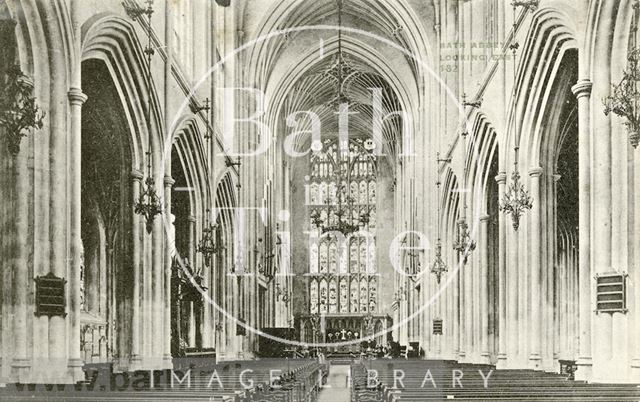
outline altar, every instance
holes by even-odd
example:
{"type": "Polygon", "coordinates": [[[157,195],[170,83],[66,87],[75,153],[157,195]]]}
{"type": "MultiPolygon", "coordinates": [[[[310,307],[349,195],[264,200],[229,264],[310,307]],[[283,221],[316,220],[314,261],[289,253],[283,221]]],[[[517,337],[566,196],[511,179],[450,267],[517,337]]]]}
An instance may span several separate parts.
{"type": "Polygon", "coordinates": [[[382,314],[337,314],[312,314],[302,315],[296,318],[300,341],[310,344],[324,343],[329,351],[356,352],[360,350],[361,341],[373,342],[377,344],[386,344],[387,338],[387,330],[392,324],[392,320],[389,316],[382,314]]]}

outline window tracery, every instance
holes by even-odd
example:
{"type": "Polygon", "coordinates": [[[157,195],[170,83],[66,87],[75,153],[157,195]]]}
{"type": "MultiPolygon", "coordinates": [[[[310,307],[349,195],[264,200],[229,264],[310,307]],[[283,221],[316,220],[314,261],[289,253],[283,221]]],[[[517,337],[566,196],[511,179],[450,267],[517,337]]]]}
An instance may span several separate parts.
{"type": "Polygon", "coordinates": [[[360,313],[375,312],[377,305],[377,287],[375,259],[375,214],[377,181],[375,157],[363,147],[364,140],[352,139],[347,150],[340,150],[336,140],[328,140],[323,143],[323,151],[312,154],[310,162],[310,174],[307,178],[309,216],[317,211],[323,221],[335,224],[338,220],[335,208],[327,208],[327,204],[335,204],[340,196],[338,192],[343,188],[354,201],[345,215],[357,223],[366,212],[369,217],[369,223],[365,225],[365,233],[353,233],[341,239],[337,236],[329,234],[320,235],[310,246],[309,259],[309,272],[312,276],[309,286],[309,313],[360,313]],[[349,175],[347,179],[338,179],[334,174],[339,166],[349,175]]]}

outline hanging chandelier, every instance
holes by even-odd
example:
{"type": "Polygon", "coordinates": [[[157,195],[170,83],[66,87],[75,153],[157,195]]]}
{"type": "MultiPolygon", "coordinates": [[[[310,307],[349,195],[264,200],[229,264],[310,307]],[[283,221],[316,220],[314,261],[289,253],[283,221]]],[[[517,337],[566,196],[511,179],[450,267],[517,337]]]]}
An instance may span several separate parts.
{"type": "Polygon", "coordinates": [[[349,59],[344,55],[342,45],[342,22],[343,0],[336,0],[338,7],[338,46],[337,53],[327,69],[323,72],[325,76],[331,77],[335,80],[337,89],[336,96],[327,102],[326,105],[331,108],[336,109],[342,105],[353,106],[359,104],[352,99],[345,93],[344,88],[346,79],[362,74],[349,59]]]}
{"type": "Polygon", "coordinates": [[[638,82],[640,79],[640,48],[636,47],[636,40],[640,3],[635,2],[633,6],[634,11],[631,32],[631,39],[630,50],[627,57],[627,67],[623,72],[621,81],[612,87],[612,94],[603,99],[605,116],[613,113],[622,118],[627,119],[624,123],[627,129],[631,145],[636,149],[640,141],[640,92],[638,86],[638,82]]]}
{"type": "MultiPolygon", "coordinates": [[[[465,190],[463,198],[463,213],[462,218],[459,219],[457,225],[457,236],[452,248],[457,251],[459,255],[463,255],[463,264],[466,264],[468,256],[471,252],[475,250],[476,242],[471,237],[466,220],[467,212],[467,193],[465,190]]],[[[461,133],[464,142],[463,151],[466,156],[466,149],[467,151],[466,140],[468,133],[465,128],[461,133]]],[[[465,187],[467,189],[467,165],[465,160],[463,172],[465,187]]]]}
{"type": "Polygon", "coordinates": [[[499,206],[499,210],[504,213],[511,215],[514,230],[517,231],[519,227],[520,219],[524,212],[532,208],[533,200],[521,181],[517,163],[518,153],[518,147],[515,147],[515,153],[514,170],[511,177],[512,182],[507,189],[499,206]]]}
{"type": "Polygon", "coordinates": [[[218,224],[211,224],[210,215],[210,210],[207,209],[207,218],[208,224],[203,228],[203,232],[202,237],[198,243],[196,250],[203,255],[205,266],[210,267],[213,259],[213,256],[225,248],[217,242],[217,232],[218,224]]]}
{"type": "Polygon", "coordinates": [[[39,109],[32,94],[33,90],[33,82],[25,75],[17,65],[8,67],[4,81],[2,91],[3,95],[0,99],[0,126],[5,128],[5,133],[7,146],[12,155],[18,155],[20,148],[20,143],[23,137],[26,136],[25,132],[32,129],[41,129],[43,126],[43,120],[45,113],[39,109]]]}
{"type": "Polygon", "coordinates": [[[640,60],[640,49],[633,49],[628,56],[628,69],[623,72],[623,77],[620,83],[613,86],[611,95],[603,99],[604,109],[604,114],[608,115],[612,113],[627,120],[624,123],[627,129],[631,145],[636,149],[640,141],[640,108],[638,107],[640,100],[640,93],[638,89],[638,80],[640,80],[640,70],[638,64],[640,60]]]}
{"type": "Polygon", "coordinates": [[[326,219],[323,218],[321,212],[316,209],[310,216],[311,220],[315,227],[323,233],[339,232],[346,236],[356,232],[368,225],[370,221],[370,207],[366,207],[364,211],[354,220],[353,213],[356,207],[354,198],[349,195],[350,181],[350,175],[342,169],[342,165],[338,163],[334,176],[334,181],[338,187],[335,194],[336,204],[332,203],[331,194],[327,197],[326,206],[326,219]]]}
{"type": "Polygon", "coordinates": [[[437,283],[440,284],[441,280],[441,276],[446,272],[447,272],[448,268],[446,264],[442,258],[442,250],[441,252],[442,247],[440,238],[437,239],[436,246],[435,259],[433,263],[431,268],[431,272],[436,276],[437,283]]]}
{"type": "Polygon", "coordinates": [[[140,196],[134,206],[134,213],[144,216],[146,224],[147,234],[152,232],[155,216],[162,213],[162,203],[155,187],[155,180],[153,176],[151,146],[151,89],[153,86],[153,78],[151,70],[151,59],[154,52],[151,41],[151,17],[153,13],[153,0],[146,0],[147,8],[141,8],[137,6],[133,6],[123,3],[125,10],[130,17],[135,20],[143,17],[143,15],[147,17],[146,26],[146,30],[148,43],[144,51],[147,57],[147,65],[149,89],[147,109],[145,115],[148,132],[148,149],[145,153],[147,160],[147,177],[142,185],[140,196]]]}
{"type": "MultiPolygon", "coordinates": [[[[516,145],[514,148],[514,168],[511,177],[511,182],[505,192],[499,206],[499,210],[504,213],[511,215],[514,231],[518,230],[521,217],[525,211],[531,209],[533,205],[533,199],[525,188],[522,182],[518,167],[518,162],[519,138],[515,138],[516,145]]],[[[513,66],[514,91],[512,95],[515,103],[516,61],[517,51],[519,47],[519,43],[515,42],[509,46],[513,53],[514,67],[513,66]]],[[[513,124],[514,132],[519,132],[516,122],[516,116],[514,111],[513,116],[513,124]]],[[[515,4],[514,6],[514,17],[515,15],[515,4]]]]}
{"type": "MultiPolygon", "coordinates": [[[[437,283],[440,284],[442,275],[448,270],[446,263],[443,261],[442,256],[441,232],[440,219],[440,196],[440,189],[441,183],[439,177],[436,183],[437,189],[437,236],[438,236],[436,244],[435,258],[430,270],[436,277],[437,283]]],[[[439,152],[437,155],[437,162],[448,161],[440,159],[439,152]]]]}
{"type": "MultiPolygon", "coordinates": [[[[355,208],[356,200],[349,195],[351,176],[348,170],[352,162],[348,161],[346,170],[342,168],[342,164],[338,162],[334,174],[334,181],[338,187],[335,196],[337,202],[334,206],[331,202],[331,196],[327,197],[326,207],[327,215],[326,222],[319,210],[315,210],[310,216],[313,224],[323,233],[339,232],[346,236],[359,231],[361,227],[366,227],[370,221],[370,207],[366,207],[362,213],[355,219],[352,214],[355,208]]],[[[353,105],[354,103],[344,91],[345,77],[358,73],[354,66],[346,60],[342,50],[342,18],[343,0],[336,0],[338,7],[338,49],[336,57],[324,74],[335,77],[337,84],[337,95],[326,104],[334,108],[344,104],[353,105]]],[[[365,143],[365,149],[372,148],[369,143],[365,143]]]]}
{"type": "MultiPolygon", "coordinates": [[[[465,218],[463,218],[458,221],[457,227],[458,226],[456,242],[455,240],[453,247],[459,254],[463,255],[463,263],[466,264],[468,256],[471,252],[475,250],[476,246],[476,242],[471,238],[467,223],[465,218]]],[[[466,205],[465,208],[466,211],[466,205]]]]}
{"type": "Polygon", "coordinates": [[[539,0],[516,0],[511,3],[514,8],[517,7],[523,7],[527,10],[529,11],[533,11],[537,9],[539,5],[539,0]]]}
{"type": "Polygon", "coordinates": [[[155,189],[155,182],[151,167],[151,152],[146,152],[148,160],[147,169],[147,176],[141,190],[142,190],[137,201],[134,206],[134,212],[145,217],[145,225],[147,233],[151,233],[155,216],[156,215],[162,213],[162,204],[155,189]]]}

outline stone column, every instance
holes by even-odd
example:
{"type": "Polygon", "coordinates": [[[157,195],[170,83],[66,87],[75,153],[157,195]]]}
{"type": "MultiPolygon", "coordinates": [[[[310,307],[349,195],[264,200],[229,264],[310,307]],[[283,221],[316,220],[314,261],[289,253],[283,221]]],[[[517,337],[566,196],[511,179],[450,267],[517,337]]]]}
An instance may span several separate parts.
{"type": "Polygon", "coordinates": [[[553,273],[558,269],[557,259],[558,247],[557,232],[558,234],[557,215],[557,183],[562,176],[558,174],[554,174],[548,181],[552,189],[552,193],[546,197],[553,204],[548,206],[552,212],[552,218],[550,226],[546,227],[549,247],[547,258],[546,278],[547,286],[546,290],[548,307],[546,330],[547,353],[550,359],[546,368],[548,371],[555,370],[558,357],[559,327],[559,322],[557,313],[558,309],[557,305],[559,300],[553,290],[557,288],[557,280],[553,273]]]}
{"type": "Polygon", "coordinates": [[[479,294],[480,300],[480,347],[481,363],[489,363],[489,336],[488,332],[489,328],[488,321],[489,314],[488,285],[488,224],[490,216],[485,214],[480,217],[480,242],[479,246],[480,250],[480,290],[479,294]]]}
{"type": "Polygon", "coordinates": [[[164,263],[164,289],[163,318],[163,343],[162,348],[163,368],[172,368],[171,347],[171,285],[172,259],[175,246],[175,239],[168,235],[172,233],[171,210],[171,196],[172,188],[176,181],[167,174],[170,170],[170,163],[165,161],[164,194],[164,212],[161,216],[163,224],[165,238],[164,263]],[[167,166],[169,169],[167,173],[167,166]]]}
{"type": "MultiPolygon", "coordinates": [[[[140,310],[141,308],[141,282],[142,246],[140,228],[140,216],[132,211],[132,238],[133,244],[132,249],[133,289],[132,312],[132,324],[131,363],[131,371],[140,368],[141,360],[140,340],[141,318],[140,310]]],[[[144,176],[142,172],[138,170],[131,171],[132,187],[132,203],[136,203],[140,195],[140,187],[144,176]]]]}
{"type": "Polygon", "coordinates": [[[69,187],[71,200],[69,208],[70,220],[70,252],[71,266],[69,272],[68,284],[70,305],[69,307],[68,362],[69,373],[73,381],[78,381],[84,377],[81,367],[83,363],[80,354],[80,273],[82,245],[81,232],[81,116],[82,105],[88,97],[78,88],[73,86],[68,93],[70,105],[71,119],[70,152],[69,187]]]}
{"type": "Polygon", "coordinates": [[[562,244],[559,251],[558,272],[559,298],[558,299],[559,303],[560,331],[560,339],[559,356],[562,358],[566,358],[566,350],[568,345],[567,340],[567,324],[568,320],[567,313],[568,312],[567,307],[569,295],[567,293],[567,268],[566,259],[567,245],[565,236],[561,237],[562,244]]]}
{"type": "MultiPolygon", "coordinates": [[[[474,303],[473,286],[474,252],[470,251],[467,259],[467,263],[462,266],[464,298],[464,316],[463,314],[464,324],[465,354],[467,362],[472,362],[475,354],[474,345],[474,328],[475,318],[473,313],[474,303]]],[[[469,227],[469,235],[473,237],[473,241],[477,239],[471,231],[469,227]]],[[[465,222],[469,222],[468,216],[464,216],[465,222]]],[[[463,193],[465,198],[467,193],[463,193]]]]}
{"type": "MultiPolygon", "coordinates": [[[[153,356],[152,342],[153,330],[152,325],[153,321],[152,308],[152,272],[153,257],[152,238],[148,234],[146,228],[146,222],[144,217],[138,215],[141,225],[142,223],[141,234],[141,251],[142,255],[141,264],[141,275],[140,279],[142,283],[141,289],[142,293],[140,299],[142,315],[140,324],[141,332],[140,340],[141,354],[143,357],[145,368],[149,368],[148,363],[149,357],[153,356]]],[[[143,191],[142,185],[139,191],[143,191]]]]}
{"type": "MultiPolygon", "coordinates": [[[[163,330],[164,292],[164,280],[163,248],[164,244],[163,229],[164,228],[162,214],[155,217],[153,224],[152,241],[152,296],[151,300],[152,308],[152,321],[151,325],[152,331],[150,340],[152,343],[152,358],[154,367],[161,369],[163,348],[164,343],[162,339],[163,330]]],[[[160,186],[156,185],[158,192],[160,194],[160,186]]]]}
{"type": "MultiPolygon", "coordinates": [[[[164,182],[165,190],[165,211],[163,215],[165,233],[164,276],[163,332],[164,331],[162,350],[163,368],[172,368],[171,349],[171,288],[172,254],[175,248],[175,239],[169,237],[169,230],[172,226],[171,217],[171,192],[174,181],[171,176],[171,139],[174,132],[168,132],[162,146],[165,172],[164,182]]],[[[175,3],[166,1],[164,5],[164,38],[166,54],[166,59],[164,65],[164,121],[165,129],[169,130],[172,125],[175,116],[171,106],[173,98],[172,87],[173,41],[174,33],[172,9],[175,3]]]]}
{"type": "Polygon", "coordinates": [[[188,244],[188,255],[189,263],[192,267],[195,263],[196,233],[196,223],[197,221],[195,216],[191,215],[187,218],[188,220],[188,237],[189,235],[188,244]]]}
{"type": "MultiPolygon", "coordinates": [[[[505,230],[510,236],[507,240],[506,256],[508,260],[509,268],[506,272],[506,306],[507,318],[506,322],[507,330],[507,352],[509,356],[508,363],[509,367],[516,367],[520,360],[524,352],[520,347],[522,335],[520,331],[522,316],[520,306],[519,282],[525,280],[520,276],[522,271],[521,262],[519,259],[519,233],[512,228],[511,223],[511,218],[507,215],[505,221],[505,230]]],[[[521,224],[521,231],[523,225],[521,224]]]]}
{"type": "MultiPolygon", "coordinates": [[[[458,292],[458,306],[459,314],[457,318],[458,321],[459,345],[458,355],[460,360],[465,360],[467,348],[466,333],[468,324],[465,313],[466,309],[465,302],[466,304],[465,270],[464,266],[457,272],[458,292]]],[[[454,259],[456,265],[460,264],[461,259],[458,253],[456,253],[454,259]]]]}
{"type": "MultiPolygon", "coordinates": [[[[460,331],[459,329],[460,325],[458,317],[459,289],[457,283],[460,273],[456,272],[449,287],[450,291],[450,295],[449,300],[450,300],[449,317],[451,331],[452,335],[451,346],[451,359],[457,359],[460,351],[460,341],[459,337],[460,331]]],[[[455,271],[457,262],[454,257],[454,251],[447,242],[443,248],[443,252],[446,263],[450,271],[455,271]]],[[[446,275],[454,275],[453,273],[449,273],[446,275]]],[[[445,234],[445,240],[447,237],[445,234]]]]}
{"type": "Polygon", "coordinates": [[[195,315],[194,302],[190,300],[189,305],[189,311],[188,318],[189,322],[188,337],[188,343],[190,347],[196,347],[196,319],[195,315]]]}
{"type": "Polygon", "coordinates": [[[540,280],[542,267],[541,258],[541,218],[542,200],[540,188],[540,178],[543,172],[542,168],[538,167],[534,167],[529,170],[531,195],[533,199],[533,205],[531,211],[530,220],[531,224],[530,229],[530,295],[531,300],[529,317],[530,321],[529,342],[530,355],[529,356],[529,364],[531,369],[539,369],[541,361],[541,341],[543,334],[541,330],[542,312],[541,284],[540,280]]]}
{"type": "Polygon", "coordinates": [[[82,370],[83,361],[80,352],[80,273],[82,246],[81,229],[81,117],[82,106],[87,98],[81,89],[81,23],[78,16],[79,8],[78,0],[71,0],[70,14],[73,32],[73,47],[77,57],[73,61],[73,68],[68,96],[70,107],[70,140],[68,141],[70,174],[68,188],[70,200],[69,216],[70,222],[70,264],[68,284],[69,293],[68,356],[68,369],[70,378],[74,381],[78,381],[84,377],[82,370]]]}
{"type": "MultiPolygon", "coordinates": [[[[506,226],[505,215],[500,213],[498,219],[499,228],[498,247],[498,320],[498,357],[497,368],[505,368],[507,360],[507,327],[506,322],[507,318],[506,291],[506,234],[505,236],[506,226]]],[[[498,192],[500,198],[505,194],[506,173],[501,172],[494,178],[498,184],[498,192]]]]}
{"type": "Polygon", "coordinates": [[[579,164],[579,277],[579,354],[577,362],[578,368],[576,372],[576,380],[590,380],[592,372],[591,319],[592,310],[591,283],[591,227],[590,223],[591,215],[590,201],[591,197],[591,159],[590,116],[590,99],[592,84],[588,79],[583,79],[571,88],[577,98],[578,108],[579,164]]]}
{"type": "Polygon", "coordinates": [[[15,169],[15,196],[12,210],[14,215],[11,220],[14,226],[12,232],[14,237],[10,240],[13,247],[13,258],[10,263],[13,270],[13,279],[10,286],[12,290],[13,316],[12,320],[13,330],[12,334],[13,352],[13,359],[11,364],[12,374],[12,379],[18,382],[28,382],[26,376],[31,366],[31,362],[27,355],[27,319],[28,289],[34,284],[29,276],[27,241],[28,241],[28,219],[29,173],[26,153],[23,149],[13,160],[15,169]]]}
{"type": "MultiPolygon", "coordinates": [[[[633,243],[634,257],[630,265],[630,269],[628,281],[635,283],[640,283],[640,255],[639,251],[640,237],[640,203],[636,195],[633,204],[634,219],[633,222],[633,235],[632,239],[633,243]]],[[[632,327],[636,334],[640,334],[640,289],[634,287],[630,293],[634,297],[629,299],[631,303],[631,310],[633,315],[630,317],[633,327],[632,327]]],[[[632,381],[636,382],[640,382],[640,339],[637,337],[633,340],[633,344],[630,376],[632,381]]],[[[633,163],[633,184],[632,191],[638,191],[640,188],[640,163],[633,163]]]]}
{"type": "MultiPolygon", "coordinates": [[[[211,304],[207,298],[203,294],[202,315],[202,333],[201,337],[202,341],[202,347],[212,347],[212,333],[213,321],[211,304]]],[[[213,270],[215,255],[211,259],[210,267],[206,267],[203,271],[203,283],[205,287],[207,287],[208,296],[213,300],[215,300],[215,283],[212,279],[214,271],[213,270]]]]}

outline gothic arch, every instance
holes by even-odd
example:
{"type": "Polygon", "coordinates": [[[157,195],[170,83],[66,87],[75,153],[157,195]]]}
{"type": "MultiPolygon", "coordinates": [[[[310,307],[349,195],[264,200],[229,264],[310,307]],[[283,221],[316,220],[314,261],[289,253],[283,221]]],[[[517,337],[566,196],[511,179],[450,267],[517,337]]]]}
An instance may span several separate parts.
{"type": "Polygon", "coordinates": [[[552,84],[559,73],[560,64],[565,54],[570,50],[577,49],[578,44],[576,30],[574,24],[565,11],[545,6],[536,12],[519,55],[526,55],[526,59],[520,56],[515,85],[516,96],[511,101],[507,118],[509,122],[515,121],[520,124],[516,127],[510,127],[504,139],[504,147],[505,151],[500,160],[500,170],[505,172],[513,161],[513,153],[505,150],[512,150],[516,143],[520,148],[520,164],[524,168],[539,166],[540,162],[540,146],[545,129],[545,115],[552,106],[552,84]]]}
{"type": "Polygon", "coordinates": [[[472,185],[472,199],[477,201],[473,206],[474,210],[474,216],[478,217],[486,212],[486,206],[484,203],[486,187],[489,180],[494,180],[495,178],[489,176],[489,168],[494,156],[497,155],[498,147],[497,135],[493,126],[482,112],[474,113],[474,118],[472,126],[472,139],[465,160],[465,164],[469,181],[472,185]]]}
{"type": "MultiPolygon", "coordinates": [[[[388,32],[389,38],[395,34],[402,47],[403,46],[420,61],[431,64],[433,55],[429,45],[430,41],[425,27],[413,10],[402,0],[390,3],[377,3],[369,5],[374,8],[368,11],[355,1],[349,5],[354,8],[345,7],[345,13],[356,16],[366,13],[373,16],[374,26],[380,32],[388,32]],[[397,27],[403,28],[396,33],[393,29],[397,27]]],[[[260,20],[253,31],[256,39],[266,33],[303,26],[316,25],[330,17],[335,11],[335,6],[322,8],[320,3],[312,4],[307,0],[297,0],[293,2],[280,1],[275,3],[264,15],[268,16],[260,20]]],[[[268,74],[264,71],[271,71],[276,60],[278,52],[282,47],[282,40],[275,44],[258,46],[257,49],[253,50],[249,59],[253,69],[250,76],[256,78],[256,84],[260,86],[264,85],[263,80],[268,74]],[[258,63],[257,60],[268,60],[268,63],[258,63]]],[[[413,65],[414,79],[418,87],[418,74],[421,69],[420,65],[413,65]]]]}
{"type": "MultiPolygon", "coordinates": [[[[179,122],[173,135],[172,148],[176,150],[180,165],[176,166],[171,165],[172,170],[181,168],[184,172],[190,192],[190,208],[195,218],[199,221],[204,215],[206,209],[211,208],[211,205],[206,205],[206,200],[213,201],[211,196],[212,192],[209,186],[209,169],[205,146],[202,142],[202,134],[194,116],[184,116],[179,122]]],[[[172,154],[165,154],[165,158],[172,154]]]]}
{"type": "Polygon", "coordinates": [[[96,15],[84,23],[82,27],[82,60],[95,59],[102,60],[107,66],[117,87],[126,113],[130,131],[133,169],[143,170],[148,139],[148,132],[152,133],[151,144],[156,175],[162,171],[164,132],[161,104],[153,81],[150,82],[143,50],[132,22],[121,17],[104,13],[96,15]],[[149,101],[151,96],[150,127],[146,127],[145,108],[149,101]],[[127,101],[138,98],[138,102],[127,101]]]}
{"type": "MultiPolygon", "coordinates": [[[[287,129],[283,127],[286,115],[291,112],[287,108],[288,94],[295,92],[295,88],[307,74],[312,73],[322,60],[328,60],[337,53],[338,49],[337,37],[333,37],[322,45],[326,56],[321,60],[317,59],[318,48],[305,49],[302,53],[295,55],[296,59],[284,70],[277,81],[271,77],[279,75],[274,73],[270,74],[266,83],[266,94],[272,106],[267,111],[266,124],[277,132],[288,133],[287,129]]],[[[393,92],[387,95],[398,101],[399,110],[405,112],[409,116],[419,116],[421,93],[417,90],[390,65],[379,51],[363,41],[349,36],[343,36],[342,41],[343,52],[354,59],[354,64],[363,63],[370,74],[377,76],[393,92]]],[[[422,123],[418,118],[412,118],[407,127],[408,132],[403,136],[400,130],[394,130],[390,138],[383,138],[382,148],[389,159],[388,164],[392,169],[396,166],[391,161],[401,147],[404,140],[409,138],[413,141],[422,123]],[[409,133],[414,136],[408,138],[409,133]]],[[[300,102],[293,107],[293,111],[313,109],[316,105],[309,103],[313,97],[308,99],[298,96],[300,102]]],[[[314,94],[322,88],[327,84],[319,81],[314,88],[309,89],[310,94],[314,94]]],[[[302,139],[298,138],[296,142],[303,143],[309,141],[308,136],[302,139]]],[[[364,105],[371,106],[370,99],[372,95],[368,93],[367,101],[364,105]]],[[[373,118],[367,108],[365,117],[369,120],[373,118]]],[[[383,113],[389,113],[396,110],[386,110],[383,104],[383,113]]],[[[383,135],[390,137],[386,130],[383,135]]],[[[375,88],[383,85],[376,83],[375,88]]],[[[355,117],[356,122],[360,116],[355,117]]],[[[286,67],[280,66],[280,70],[286,67]]]]}
{"type": "MultiPolygon", "coordinates": [[[[506,283],[500,284],[499,292],[504,293],[504,307],[500,307],[500,334],[499,359],[506,359],[505,364],[528,365],[535,368],[548,370],[556,364],[557,356],[551,341],[541,343],[540,338],[554,339],[553,331],[556,325],[557,302],[554,298],[555,269],[554,264],[557,237],[555,223],[555,161],[562,145],[563,121],[571,120],[575,113],[567,113],[566,105],[576,104],[570,88],[577,81],[579,36],[571,18],[571,10],[555,8],[551,5],[535,11],[523,46],[518,52],[518,63],[513,92],[507,115],[507,130],[500,143],[499,171],[506,176],[505,192],[511,184],[514,167],[515,147],[519,148],[517,163],[521,181],[531,196],[533,205],[521,215],[519,229],[512,225],[513,216],[507,215],[500,229],[506,238],[500,252],[506,266],[501,266],[499,274],[506,283]],[[527,303],[521,303],[524,292],[529,292],[527,303]],[[525,320],[514,325],[514,318],[525,320]],[[533,336],[536,340],[526,340],[533,336]]],[[[577,170],[577,163],[571,168],[577,170]]]]}

